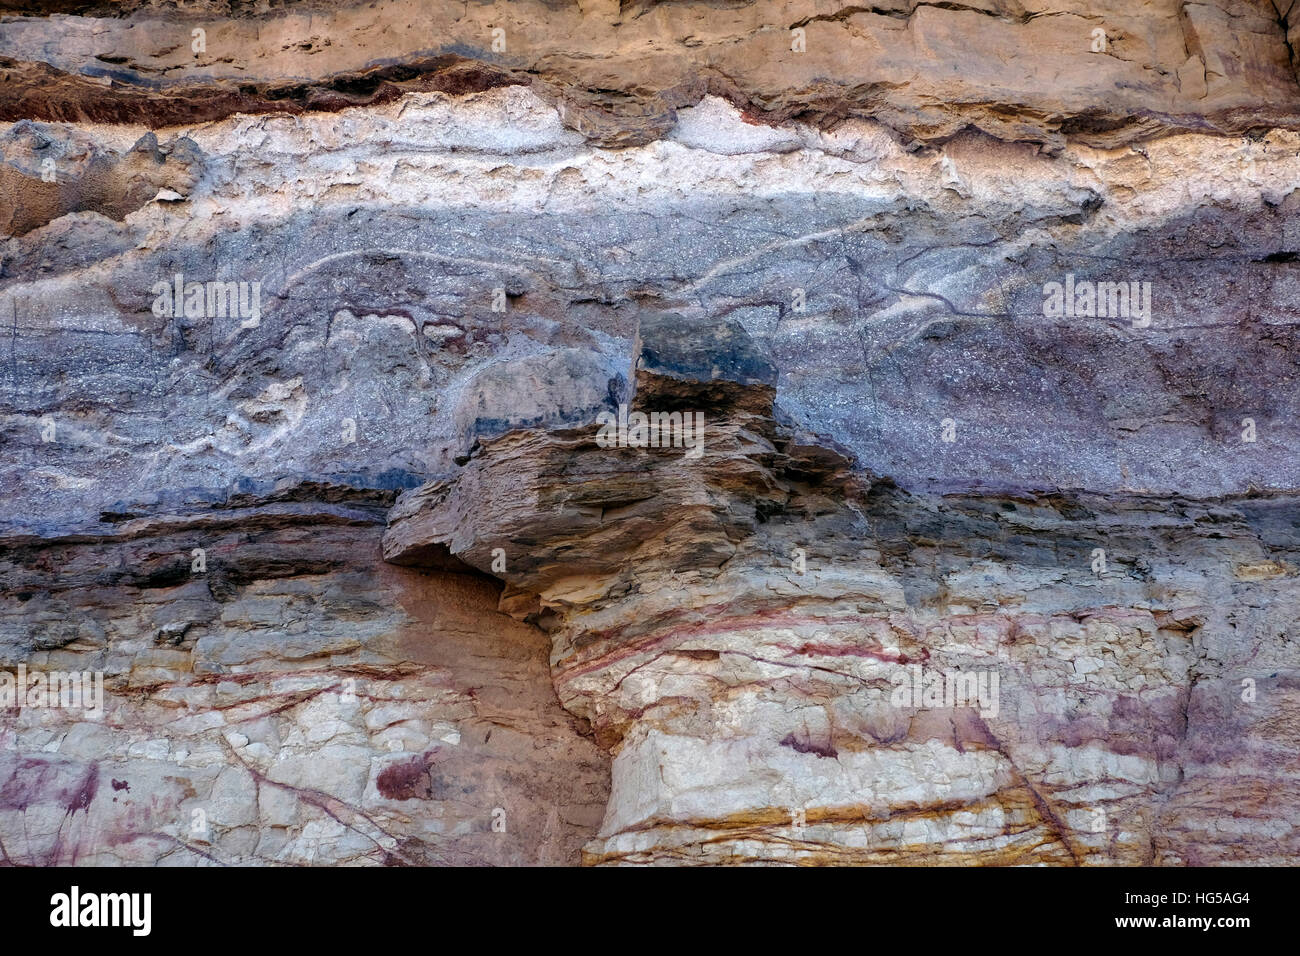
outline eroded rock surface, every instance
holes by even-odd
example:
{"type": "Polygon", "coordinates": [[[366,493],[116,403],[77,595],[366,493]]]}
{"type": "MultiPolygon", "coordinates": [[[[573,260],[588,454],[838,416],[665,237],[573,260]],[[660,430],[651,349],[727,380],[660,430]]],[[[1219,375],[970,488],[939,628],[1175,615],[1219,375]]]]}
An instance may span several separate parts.
{"type": "Polygon", "coordinates": [[[460,572],[400,570],[378,559],[385,495],[338,502],[300,501],[301,488],[283,502],[230,503],[210,511],[114,521],[97,534],[4,541],[0,666],[32,672],[103,672],[103,713],[29,707],[6,712],[0,733],[0,863],[15,865],[571,864],[606,806],[607,758],[553,698],[541,635],[496,610],[499,587],[492,580],[460,572]]]}
{"type": "Polygon", "coordinates": [[[1059,146],[1067,136],[1109,147],[1173,129],[1244,132],[1255,127],[1293,126],[1300,117],[1290,0],[1039,2],[988,0],[967,4],[898,0],[864,6],[819,0],[731,4],[712,0],[551,2],[528,0],[507,5],[337,0],[256,6],[202,1],[174,11],[168,2],[83,6],[84,16],[6,18],[0,40],[0,73],[11,90],[4,104],[8,118],[173,121],[217,118],[238,111],[331,109],[390,100],[409,90],[463,91],[525,83],[566,102],[572,129],[607,146],[634,145],[660,138],[673,127],[677,110],[715,93],[771,122],[796,118],[828,123],[854,116],[874,116],[917,141],[943,140],[970,126],[1007,140],[1043,140],[1059,146]]]}
{"type": "Polygon", "coordinates": [[[391,513],[384,554],[402,564],[437,546],[498,575],[539,600],[513,606],[551,631],[555,684],[566,707],[587,719],[614,756],[611,804],[585,858],[592,862],[853,862],[1198,864],[1232,862],[1285,863],[1300,850],[1288,819],[1300,797],[1295,775],[1297,689],[1290,623],[1300,605],[1295,589],[1300,501],[1289,495],[1209,503],[1077,495],[918,497],[862,475],[838,450],[778,425],[759,359],[739,326],[694,327],[655,318],[642,327],[630,415],[706,408],[705,452],[696,460],[677,447],[602,447],[595,427],[517,431],[485,444],[457,477],[405,493],[391,513]],[[931,697],[933,675],[962,683],[962,698],[931,697]],[[1240,821],[1268,806],[1280,822],[1256,828],[1240,821]]]}
{"type": "Polygon", "coordinates": [[[101,148],[92,138],[63,127],[24,121],[11,126],[0,145],[0,192],[4,197],[2,208],[8,217],[0,221],[0,231],[8,235],[22,235],[72,212],[91,211],[119,222],[151,200],[178,201],[185,197],[202,173],[202,158],[188,139],[160,146],[153,134],[148,132],[122,156],[101,148]]]}
{"type": "Polygon", "coordinates": [[[196,3],[0,3],[0,264],[0,674],[102,674],[103,715],[29,704],[0,710],[0,861],[14,864],[1293,863],[1300,858],[1297,657],[1300,515],[1298,15],[1285,2],[797,5],[704,3],[196,3]],[[639,448],[640,414],[681,440],[639,448]]]}

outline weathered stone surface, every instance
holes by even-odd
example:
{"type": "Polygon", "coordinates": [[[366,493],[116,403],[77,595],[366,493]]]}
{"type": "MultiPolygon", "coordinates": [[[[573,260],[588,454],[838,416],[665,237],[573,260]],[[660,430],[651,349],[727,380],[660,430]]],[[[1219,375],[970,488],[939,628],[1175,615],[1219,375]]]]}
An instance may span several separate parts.
{"type": "MultiPolygon", "coordinates": [[[[440,96],[336,116],[242,118],[188,131],[209,162],[204,184],[183,203],[150,203],[118,225],[81,212],[4,243],[0,311],[11,327],[5,400],[13,418],[3,479],[25,500],[16,517],[101,511],[119,500],[180,488],[225,488],[243,477],[444,474],[461,451],[454,411],[461,387],[490,364],[569,347],[601,353],[613,369],[625,369],[638,315],[646,311],[734,319],[771,348],[783,406],[899,482],[1211,495],[1300,485],[1296,346],[1295,184],[1300,182],[1296,136],[1275,131],[1258,143],[1187,135],[1110,153],[1079,147],[1053,159],[1028,148],[963,138],[932,154],[905,152],[874,124],[848,124],[832,135],[791,126],[798,151],[714,152],[746,123],[714,101],[709,143],[593,152],[570,139],[554,110],[516,87],[452,102],[440,96]],[[1067,278],[1152,282],[1150,328],[1120,319],[1043,316],[1043,285],[1067,278]],[[261,322],[153,314],[154,286],[179,273],[189,281],[261,281],[261,322]],[[67,441],[41,443],[40,417],[63,410],[67,441]],[[1257,442],[1241,443],[1242,418],[1256,420],[1257,442]],[[954,419],[958,441],[938,442],[943,419],[954,419]],[[506,290],[508,312],[491,311],[496,288],[506,290]],[[63,356],[80,356],[82,372],[67,377],[63,356]],[[356,442],[343,442],[347,419],[356,423],[356,442]],[[77,494],[57,493],[58,481],[77,483],[77,494]]],[[[125,150],[143,133],[125,128],[105,144],[125,150]]]]}
{"type": "Polygon", "coordinates": [[[378,561],[379,509],[318,507],[278,516],[257,508],[232,510],[221,523],[199,516],[132,520],[95,537],[6,541],[0,563],[0,669],[104,673],[104,712],[95,720],[76,710],[24,708],[4,712],[0,735],[0,863],[17,865],[88,864],[232,865],[265,864],[573,864],[604,810],[608,785],[607,758],[553,699],[541,635],[495,610],[498,588],[491,580],[467,573],[405,571],[378,561]],[[206,550],[206,570],[192,572],[194,546],[206,550]]]}
{"type": "Polygon", "coordinates": [[[9,91],[1,117],[169,122],[218,118],[239,111],[331,109],[390,100],[412,89],[463,92],[512,83],[529,84],[565,102],[570,127],[605,146],[637,145],[671,131],[678,110],[716,93],[769,122],[797,118],[828,124],[847,117],[876,116],[909,138],[932,143],[973,127],[1006,140],[1041,140],[1058,146],[1069,138],[1109,147],[1176,129],[1240,132],[1267,126],[1293,126],[1300,118],[1300,94],[1291,44],[1294,16],[1283,1],[1221,0],[1204,4],[1172,0],[1030,3],[996,0],[965,5],[902,0],[864,7],[827,2],[725,4],[710,0],[637,3],[516,1],[506,7],[401,0],[288,3],[265,9],[210,0],[174,12],[168,4],[82,5],[84,16],[8,18],[0,38],[0,66],[9,91]]]}
{"type": "Polygon", "coordinates": [[[733,407],[754,404],[754,411],[771,413],[779,373],[771,358],[739,323],[697,317],[693,319],[678,314],[652,315],[643,316],[639,324],[634,365],[637,403],[645,409],[682,404],[698,407],[733,407]]]}
{"type": "Polygon", "coordinates": [[[24,3],[0,3],[0,309],[0,673],[103,673],[103,716],[32,704],[0,710],[0,863],[199,864],[625,863],[1293,864],[1300,859],[1296,621],[1300,616],[1300,276],[1297,16],[1285,2],[805,5],[343,2],[24,3]]]}
{"type": "Polygon", "coordinates": [[[467,453],[479,439],[494,437],[520,427],[552,426],[591,421],[601,411],[614,406],[623,389],[623,378],[609,367],[599,354],[575,349],[563,349],[489,365],[464,386],[454,415],[462,451],[467,453]]]}
{"type": "Polygon", "coordinates": [[[184,139],[160,147],[154,134],[148,132],[122,156],[101,148],[91,137],[73,132],[69,128],[25,121],[12,125],[0,141],[0,193],[5,199],[0,207],[8,216],[0,220],[0,234],[21,235],[72,212],[91,211],[119,221],[151,200],[176,201],[184,198],[202,173],[202,158],[192,142],[184,139]]]}
{"type": "MultiPolygon", "coordinates": [[[[674,448],[604,449],[587,433],[516,433],[487,444],[454,481],[406,493],[391,514],[385,554],[397,557],[430,542],[487,569],[493,547],[507,552],[497,574],[540,597],[539,619],[551,632],[555,684],[566,707],[585,718],[614,755],[612,797],[598,836],[585,850],[588,862],[847,862],[1127,864],[1286,863],[1300,850],[1293,826],[1241,824],[1241,806],[1271,803],[1289,818],[1299,795],[1289,754],[1298,726],[1289,628],[1300,602],[1295,586],[1300,499],[1291,496],[1206,503],[1076,496],[913,496],[883,483],[845,482],[846,460],[828,472],[790,469],[776,423],[734,413],[741,401],[711,405],[706,456],[695,462],[674,448]],[[976,683],[932,700],[928,675],[976,683]]],[[[663,377],[643,370],[637,380],[668,407],[675,403],[663,377]]],[[[710,328],[687,348],[719,339],[710,328]]]]}

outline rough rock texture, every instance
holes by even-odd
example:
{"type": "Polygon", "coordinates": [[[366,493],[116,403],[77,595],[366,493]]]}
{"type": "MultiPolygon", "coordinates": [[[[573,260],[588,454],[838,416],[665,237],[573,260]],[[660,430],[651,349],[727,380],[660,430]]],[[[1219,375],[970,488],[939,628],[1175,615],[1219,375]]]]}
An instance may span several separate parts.
{"type": "Polygon", "coordinates": [[[5,219],[0,221],[0,229],[7,235],[22,235],[72,212],[93,211],[119,222],[151,200],[173,201],[182,199],[202,173],[192,143],[184,139],[161,148],[153,134],[147,132],[125,155],[102,149],[90,136],[78,135],[65,127],[22,121],[10,127],[0,145],[0,191],[4,196],[5,219]]]}
{"type": "Polygon", "coordinates": [[[1005,139],[1040,139],[1059,146],[1067,136],[1108,147],[1171,129],[1242,131],[1300,122],[1290,0],[1217,0],[1211,3],[1115,0],[976,0],[966,3],[889,0],[867,6],[820,1],[724,3],[713,0],[597,0],[456,4],[406,0],[249,3],[201,0],[174,11],[171,2],[81,5],[87,16],[8,19],[0,36],[0,74],[12,87],[6,105],[10,118],[168,121],[215,118],[237,111],[330,109],[392,99],[412,89],[462,91],[512,83],[530,84],[566,102],[570,127],[605,145],[631,145],[658,139],[673,127],[676,111],[713,92],[769,120],[812,119],[822,123],[870,114],[918,141],[944,139],[970,126],[1005,139]]]}
{"type": "Polygon", "coordinates": [[[807,5],[751,3],[141,3],[0,3],[0,252],[0,672],[102,671],[104,715],[28,705],[0,711],[0,863],[1294,863],[1300,856],[1300,634],[1300,218],[1300,90],[1293,55],[1300,19],[1287,2],[807,5]],[[702,416],[703,430],[670,447],[609,447],[609,428],[633,414],[702,416]],[[1136,291],[1122,312],[1051,309],[1051,284],[1122,283],[1136,291]],[[984,688],[978,700],[926,697],[925,674],[984,688]]]}
{"type": "Polygon", "coordinates": [[[0,627],[0,654],[11,669],[21,660],[30,671],[103,671],[106,705],[101,719],[84,719],[78,711],[23,709],[4,718],[0,759],[0,862],[15,864],[530,864],[570,864],[605,808],[609,761],[553,699],[541,635],[497,612],[495,582],[462,573],[401,571],[377,559],[384,500],[300,503],[297,494],[283,502],[218,508],[204,513],[112,522],[98,535],[4,541],[5,614],[0,627]],[[205,549],[205,571],[194,573],[191,549],[205,549]]]}
{"type": "Polygon", "coordinates": [[[554,432],[520,430],[484,444],[458,475],[406,493],[391,512],[384,556],[404,564],[439,546],[485,570],[502,547],[506,582],[540,600],[517,610],[551,630],[555,685],[566,708],[586,718],[615,755],[611,804],[585,859],[595,862],[858,862],[1187,864],[1294,861],[1300,836],[1272,810],[1300,802],[1294,750],[1300,689],[1294,668],[1300,509],[1294,496],[1207,503],[1082,495],[916,497],[852,471],[841,453],[774,422],[771,387],[755,377],[751,343],[719,349],[719,342],[747,337],[740,328],[697,328],[692,348],[679,321],[643,323],[632,409],[708,408],[707,452],[694,461],[675,448],[603,449],[589,426],[554,432]],[[897,707],[893,690],[909,669],[998,675],[999,685],[975,707],[897,707]],[[1255,682],[1259,696],[1246,706],[1239,697],[1243,679],[1255,682]],[[1105,571],[1092,568],[1094,546],[1111,554],[1105,571]]]}

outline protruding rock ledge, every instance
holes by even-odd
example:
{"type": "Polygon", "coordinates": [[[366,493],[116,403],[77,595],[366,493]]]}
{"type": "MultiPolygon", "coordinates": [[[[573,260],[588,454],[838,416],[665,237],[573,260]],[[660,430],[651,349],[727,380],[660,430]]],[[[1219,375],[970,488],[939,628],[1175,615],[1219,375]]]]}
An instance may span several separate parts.
{"type": "Polygon", "coordinates": [[[717,568],[734,555],[737,545],[772,515],[799,508],[824,509],[823,497],[859,480],[848,453],[780,422],[775,405],[776,367],[740,325],[673,315],[647,317],[641,324],[629,377],[635,384],[629,399],[620,402],[622,377],[574,350],[489,367],[465,388],[464,443],[469,450],[463,472],[404,493],[393,508],[384,542],[386,560],[414,565],[442,549],[523,589],[564,604],[581,604],[615,588],[638,553],[664,566],[717,568]],[[571,377],[544,374],[558,367],[581,372],[571,377]]]}

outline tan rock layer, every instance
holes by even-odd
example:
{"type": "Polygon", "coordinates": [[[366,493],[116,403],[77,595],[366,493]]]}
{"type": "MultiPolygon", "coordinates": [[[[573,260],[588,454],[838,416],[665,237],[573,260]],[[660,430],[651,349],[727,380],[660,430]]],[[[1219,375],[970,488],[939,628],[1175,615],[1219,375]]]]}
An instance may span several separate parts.
{"type": "Polygon", "coordinates": [[[1172,0],[1038,5],[998,0],[962,5],[896,0],[865,7],[826,2],[724,4],[709,0],[638,4],[518,2],[500,6],[386,0],[380,3],[330,2],[257,11],[222,3],[188,5],[185,11],[136,5],[113,17],[8,17],[0,34],[0,119],[127,121],[156,125],[216,118],[234,112],[326,110],[390,99],[411,88],[464,92],[523,82],[565,102],[568,125],[603,145],[632,145],[658,139],[674,124],[675,111],[711,93],[726,97],[765,123],[796,118],[825,125],[850,116],[875,116],[914,141],[939,142],[970,126],[1005,139],[1060,144],[1067,138],[1109,147],[1176,130],[1240,133],[1257,127],[1290,128],[1300,123],[1300,95],[1291,43],[1294,15],[1274,5],[1235,0],[1193,5],[1172,0]]]}

